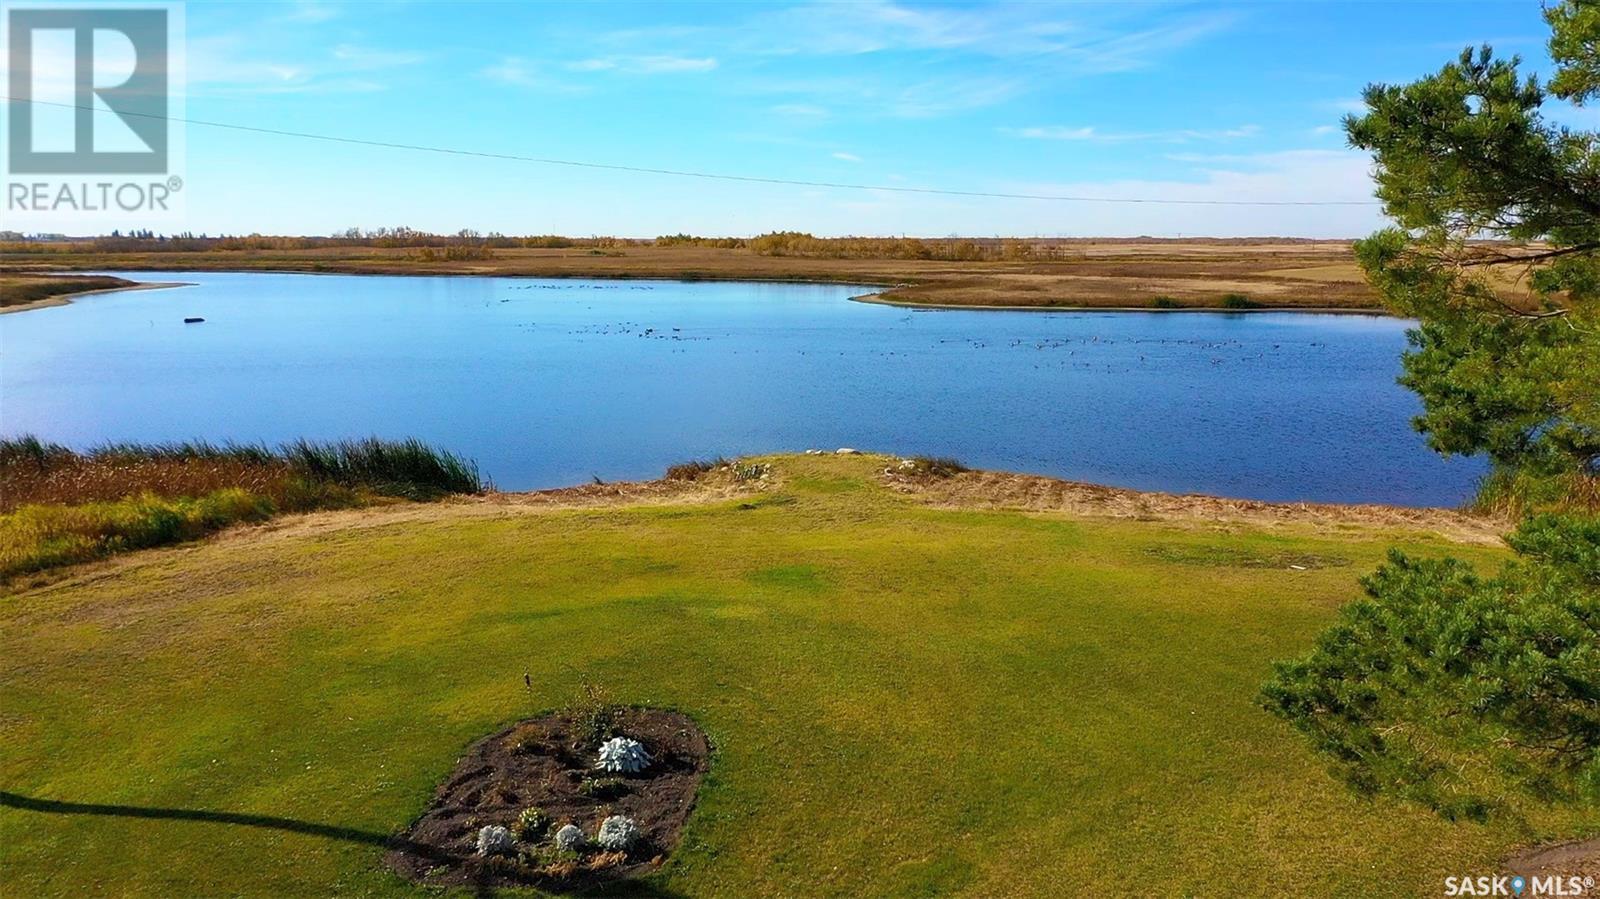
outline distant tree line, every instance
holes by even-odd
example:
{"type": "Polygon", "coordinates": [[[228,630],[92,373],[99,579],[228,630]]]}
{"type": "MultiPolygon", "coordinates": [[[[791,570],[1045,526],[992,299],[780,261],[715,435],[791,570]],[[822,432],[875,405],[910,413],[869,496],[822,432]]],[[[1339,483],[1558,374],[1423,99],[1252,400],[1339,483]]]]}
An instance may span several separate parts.
{"type": "MultiPolygon", "coordinates": [[[[0,232],[0,251],[16,253],[286,251],[334,248],[433,249],[440,258],[460,258],[464,247],[479,253],[500,249],[602,249],[652,246],[744,250],[763,256],[829,259],[891,259],[966,262],[989,261],[1034,261],[1074,258],[1083,239],[1058,238],[898,237],[820,237],[801,231],[772,231],[752,237],[714,237],[677,233],[650,238],[627,238],[611,236],[511,235],[465,229],[446,234],[403,226],[366,229],[353,227],[325,236],[172,234],[164,235],[147,230],[115,231],[108,235],[74,238],[58,235],[25,235],[15,232],[0,232]]],[[[1208,244],[1248,243],[1253,239],[1209,239],[1208,244]]],[[[1151,238],[1125,238],[1130,242],[1151,238]]]]}

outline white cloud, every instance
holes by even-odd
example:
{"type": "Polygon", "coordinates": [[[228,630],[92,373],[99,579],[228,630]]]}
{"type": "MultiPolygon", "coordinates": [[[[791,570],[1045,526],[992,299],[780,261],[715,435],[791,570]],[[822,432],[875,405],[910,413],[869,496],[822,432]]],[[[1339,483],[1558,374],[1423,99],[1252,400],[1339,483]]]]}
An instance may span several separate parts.
{"type": "Polygon", "coordinates": [[[848,162],[857,163],[863,162],[861,157],[851,153],[839,151],[831,154],[832,158],[848,162]]]}
{"type": "Polygon", "coordinates": [[[1064,126],[1041,126],[1018,129],[1001,129],[1003,133],[1007,133],[1017,137],[1032,139],[1065,140],[1092,140],[1100,138],[1096,129],[1090,126],[1071,128],[1064,126]]]}
{"type": "Polygon", "coordinates": [[[1257,136],[1262,132],[1258,125],[1243,125],[1234,128],[1214,130],[1192,129],[1140,132],[1102,131],[1094,127],[1043,126],[1001,129],[1003,133],[1026,139],[1113,143],[1130,142],[1185,143],[1192,141],[1216,141],[1248,138],[1257,136]]]}

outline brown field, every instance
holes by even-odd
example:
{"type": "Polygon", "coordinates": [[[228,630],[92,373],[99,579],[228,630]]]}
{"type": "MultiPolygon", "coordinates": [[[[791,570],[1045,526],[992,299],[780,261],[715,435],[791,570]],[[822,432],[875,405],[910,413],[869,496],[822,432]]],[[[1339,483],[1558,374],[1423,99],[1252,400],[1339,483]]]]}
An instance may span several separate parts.
{"type": "Polygon", "coordinates": [[[1232,292],[1266,308],[1379,310],[1379,301],[1364,283],[1348,242],[1275,239],[1203,240],[1048,240],[1048,259],[961,261],[921,259],[825,258],[761,255],[748,249],[627,243],[611,247],[497,248],[485,259],[424,258],[416,248],[343,246],[308,249],[215,249],[185,252],[0,251],[0,271],[117,270],[258,270],[384,274],[442,274],[675,279],[824,281],[881,285],[883,301],[922,305],[1039,307],[1151,308],[1157,296],[1184,308],[1216,308],[1232,292]]]}

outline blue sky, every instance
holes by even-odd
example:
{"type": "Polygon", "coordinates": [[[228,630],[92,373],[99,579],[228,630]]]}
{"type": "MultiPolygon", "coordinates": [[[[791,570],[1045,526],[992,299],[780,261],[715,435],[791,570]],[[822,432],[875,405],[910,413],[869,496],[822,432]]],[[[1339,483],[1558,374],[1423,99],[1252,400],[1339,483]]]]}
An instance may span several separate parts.
{"type": "MultiPolygon", "coordinates": [[[[985,191],[1241,200],[1370,198],[1366,156],[1347,149],[1337,123],[1369,81],[1405,81],[1435,70],[1465,44],[1485,40],[1543,70],[1545,28],[1535,2],[982,4],[940,5],[882,2],[767,4],[312,3],[188,3],[188,118],[504,153],[768,177],[985,191]]],[[[663,233],[744,234],[788,227],[828,234],[1251,235],[1355,236],[1381,224],[1376,209],[1139,206],[939,197],[676,179],[321,143],[190,126],[187,130],[188,225],[206,232],[326,233],[349,226],[408,225],[427,229],[644,236],[663,233]]]]}

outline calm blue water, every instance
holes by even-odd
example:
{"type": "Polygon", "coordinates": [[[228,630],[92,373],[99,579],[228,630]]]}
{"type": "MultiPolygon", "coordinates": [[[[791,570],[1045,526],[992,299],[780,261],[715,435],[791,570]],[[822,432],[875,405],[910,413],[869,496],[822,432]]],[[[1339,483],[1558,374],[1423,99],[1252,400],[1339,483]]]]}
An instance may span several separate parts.
{"type": "Polygon", "coordinates": [[[1418,402],[1395,383],[1406,323],[1386,318],[1281,314],[1066,313],[910,310],[846,301],[859,287],[802,285],[205,273],[118,273],[137,280],[194,281],[199,286],[84,297],[70,305],[0,316],[0,429],[81,447],[105,440],[227,439],[276,442],[296,437],[415,436],[471,455],[503,490],[656,476],[670,463],[690,458],[838,446],[955,456],[973,466],[1026,471],[1130,487],[1279,500],[1371,501],[1412,505],[1454,505],[1467,498],[1483,466],[1475,460],[1442,460],[1407,426],[1418,402]]]}

